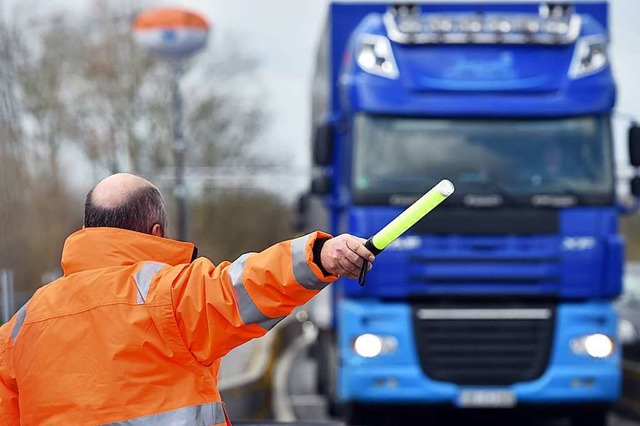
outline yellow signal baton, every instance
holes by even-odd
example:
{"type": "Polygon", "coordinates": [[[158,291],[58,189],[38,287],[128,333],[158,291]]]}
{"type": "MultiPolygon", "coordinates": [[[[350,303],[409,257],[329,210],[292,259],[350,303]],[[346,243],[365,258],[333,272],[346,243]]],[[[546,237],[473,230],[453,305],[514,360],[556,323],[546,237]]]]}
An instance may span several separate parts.
{"type": "MultiPolygon", "coordinates": [[[[389,245],[446,199],[454,192],[455,188],[451,181],[443,179],[420,198],[389,223],[377,233],[366,241],[365,247],[375,255],[377,255],[389,245]]],[[[358,282],[360,286],[365,286],[366,276],[368,268],[368,261],[365,260],[361,269],[358,282]]]]}

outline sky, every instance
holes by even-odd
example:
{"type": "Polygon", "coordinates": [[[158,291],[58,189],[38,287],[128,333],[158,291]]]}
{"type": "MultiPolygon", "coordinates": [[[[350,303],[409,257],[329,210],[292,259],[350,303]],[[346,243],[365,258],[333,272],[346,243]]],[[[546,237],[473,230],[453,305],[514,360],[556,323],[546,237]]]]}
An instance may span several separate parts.
{"type": "MultiPolygon", "coordinates": [[[[259,61],[261,67],[246,84],[260,86],[264,95],[263,100],[273,119],[259,140],[259,147],[287,164],[291,164],[289,179],[279,179],[278,189],[294,196],[308,187],[310,172],[310,93],[316,46],[330,0],[157,0],[159,4],[184,6],[204,15],[212,25],[209,47],[201,54],[213,54],[224,49],[227,42],[240,40],[244,44],[243,49],[259,61]]],[[[637,22],[640,15],[640,0],[610,0],[611,43],[610,50],[613,71],[619,85],[618,111],[640,118],[640,50],[637,37],[637,22]]],[[[626,130],[628,122],[619,118],[616,122],[617,154],[621,162],[626,162],[626,130]]],[[[52,0],[46,4],[80,11],[94,0],[52,0]]],[[[11,0],[24,5],[30,2],[39,6],[43,3],[36,0],[11,0]]]]}
{"type": "Polygon", "coordinates": [[[310,180],[310,95],[317,40],[320,34],[328,1],[319,0],[160,0],[161,4],[185,6],[205,15],[212,25],[210,45],[204,54],[215,54],[216,49],[223,49],[227,40],[245,40],[245,51],[256,58],[260,65],[255,77],[258,81],[247,81],[249,85],[255,83],[263,87],[266,108],[270,113],[272,120],[258,144],[277,159],[292,166],[284,176],[279,175],[274,183],[276,191],[287,191],[286,198],[292,198],[308,188],[310,180]]]}

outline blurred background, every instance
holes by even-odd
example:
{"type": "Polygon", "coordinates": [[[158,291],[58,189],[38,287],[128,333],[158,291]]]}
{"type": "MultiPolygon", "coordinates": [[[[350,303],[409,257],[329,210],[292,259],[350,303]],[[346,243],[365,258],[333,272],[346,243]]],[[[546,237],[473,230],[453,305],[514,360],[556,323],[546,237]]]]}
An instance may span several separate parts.
{"type": "MultiPolygon", "coordinates": [[[[185,61],[178,85],[183,98],[187,219],[186,238],[198,245],[201,254],[218,263],[296,235],[297,197],[308,190],[312,174],[311,137],[312,131],[311,88],[318,44],[330,1],[326,0],[134,0],[3,0],[0,4],[0,273],[4,285],[2,320],[6,320],[40,287],[60,275],[59,259],[65,237],[81,227],[84,195],[97,181],[114,172],[139,173],[158,185],[167,199],[172,219],[177,220],[175,159],[172,152],[174,136],[172,93],[174,70],[170,63],[140,47],[134,39],[132,23],[139,12],[158,6],[184,6],[204,16],[210,24],[209,41],[204,49],[185,61]]],[[[299,354],[312,344],[317,335],[305,309],[299,310],[268,336],[233,352],[224,361],[220,384],[233,417],[247,423],[280,421],[300,423],[301,411],[309,422],[332,422],[326,402],[315,395],[315,365],[299,354]]],[[[628,164],[627,131],[630,119],[640,118],[640,51],[636,35],[640,1],[614,0],[610,2],[610,60],[619,91],[614,124],[618,187],[622,198],[627,196],[632,169],[628,164]]],[[[636,213],[621,218],[621,231],[627,241],[624,295],[619,303],[632,317],[640,305],[640,233],[640,216],[636,213]]],[[[632,402],[610,419],[612,425],[638,424],[632,402]]],[[[173,222],[168,232],[176,238],[179,224],[173,222]]],[[[628,323],[626,331],[637,338],[635,325],[628,323]]],[[[630,348],[629,357],[638,357],[630,348]]],[[[632,384],[629,392],[638,393],[632,384]]]]}

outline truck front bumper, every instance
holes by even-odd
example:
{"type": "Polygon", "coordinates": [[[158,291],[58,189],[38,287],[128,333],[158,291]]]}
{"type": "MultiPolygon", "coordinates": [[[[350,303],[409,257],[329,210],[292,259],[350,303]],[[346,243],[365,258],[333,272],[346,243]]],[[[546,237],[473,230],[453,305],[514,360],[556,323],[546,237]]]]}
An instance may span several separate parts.
{"type": "Polygon", "coordinates": [[[504,386],[469,386],[433,380],[427,376],[421,367],[414,340],[411,309],[408,305],[399,303],[366,302],[346,300],[339,304],[339,323],[343,325],[339,330],[340,365],[338,369],[338,395],[340,402],[421,404],[430,404],[460,406],[468,393],[507,394],[512,396],[516,405],[556,404],[609,403],[617,401],[620,396],[621,380],[620,347],[616,342],[613,354],[605,358],[594,358],[585,354],[575,354],[570,345],[574,339],[590,334],[599,333],[615,338],[617,334],[617,315],[611,303],[607,302],[568,303],[558,305],[556,312],[555,330],[548,364],[544,373],[536,379],[504,386]],[[355,353],[353,346],[354,338],[365,333],[392,337],[398,342],[395,350],[370,358],[364,358],[355,353]]]}

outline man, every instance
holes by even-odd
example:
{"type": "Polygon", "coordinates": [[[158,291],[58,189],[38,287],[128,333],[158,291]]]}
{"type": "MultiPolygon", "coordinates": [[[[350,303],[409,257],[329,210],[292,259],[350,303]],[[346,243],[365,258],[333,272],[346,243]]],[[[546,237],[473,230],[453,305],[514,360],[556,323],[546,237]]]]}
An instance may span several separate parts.
{"type": "Polygon", "coordinates": [[[224,262],[216,267],[205,257],[196,258],[193,244],[163,238],[167,228],[165,205],[160,192],[148,181],[130,174],[117,174],[104,179],[86,196],[84,228],[66,239],[62,255],[63,277],[39,289],[9,322],[0,328],[0,425],[76,425],[93,424],[140,425],[230,425],[217,386],[219,360],[232,349],[252,339],[263,335],[296,307],[305,303],[329,283],[341,276],[356,278],[364,258],[372,262],[375,257],[363,246],[363,240],[346,234],[336,237],[320,232],[277,244],[259,253],[245,254],[232,263],[224,262]]]}

